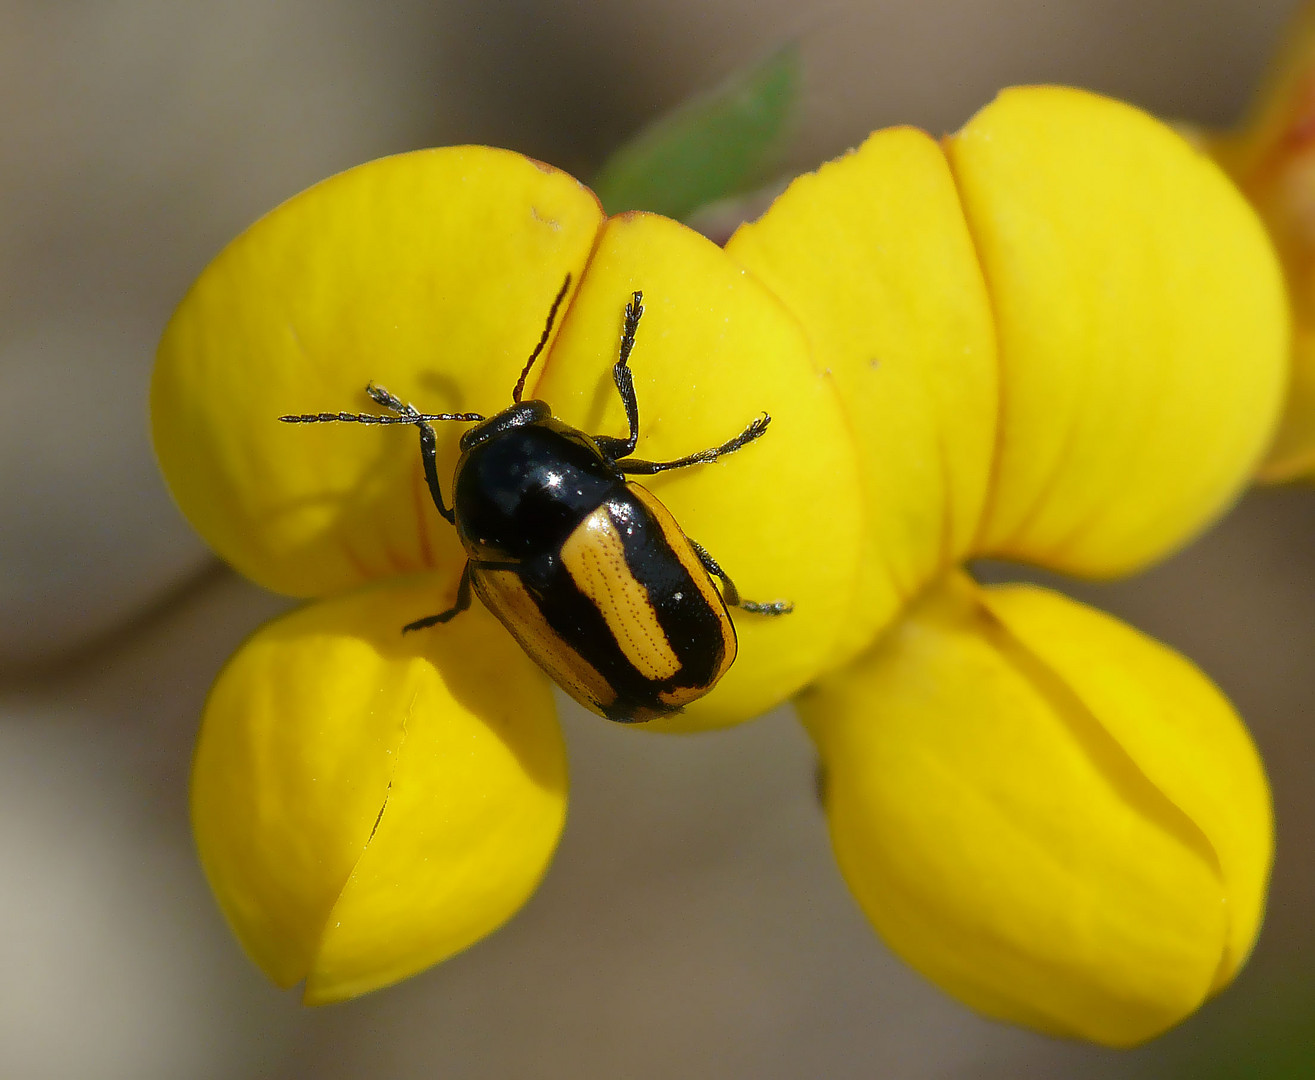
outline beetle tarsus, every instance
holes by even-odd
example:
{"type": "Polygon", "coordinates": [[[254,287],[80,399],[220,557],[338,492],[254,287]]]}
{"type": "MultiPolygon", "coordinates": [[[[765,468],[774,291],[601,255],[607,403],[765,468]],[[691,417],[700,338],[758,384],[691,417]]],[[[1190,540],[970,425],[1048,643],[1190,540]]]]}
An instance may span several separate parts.
{"type": "Polygon", "coordinates": [[[793,603],[781,600],[766,602],[756,602],[742,599],[737,606],[746,612],[770,616],[777,616],[791,613],[794,609],[793,603]]]}
{"type": "Polygon", "coordinates": [[[372,382],[367,384],[365,389],[368,396],[377,403],[396,412],[403,417],[411,417],[420,414],[414,407],[403,402],[384,388],[372,382]]]}

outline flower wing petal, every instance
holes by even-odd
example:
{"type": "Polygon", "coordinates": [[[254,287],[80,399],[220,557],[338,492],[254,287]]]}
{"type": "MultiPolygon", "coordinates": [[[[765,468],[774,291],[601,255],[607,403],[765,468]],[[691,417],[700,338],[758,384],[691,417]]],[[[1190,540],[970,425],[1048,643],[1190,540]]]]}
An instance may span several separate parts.
{"type": "Polygon", "coordinates": [[[402,625],[446,606],[452,595],[435,577],[425,575],[317,602],[267,624],[244,645],[221,673],[207,701],[193,767],[192,818],[201,861],[222,908],[252,958],[281,986],[307,978],[307,1000],[318,1002],[351,996],[410,975],[490,932],[519,908],[543,873],[564,821],[566,784],[564,752],[547,681],[490,615],[474,608],[448,626],[403,636],[402,625]]]}
{"type": "Polygon", "coordinates": [[[1033,87],[1007,90],[945,143],[996,311],[1001,378],[1000,438],[994,483],[978,546],[979,552],[1039,563],[1066,572],[1103,576],[1136,570],[1180,545],[1226,507],[1249,477],[1272,435],[1287,376],[1288,320],[1284,287],[1274,253],[1256,216],[1215,165],[1171,130],[1132,107],[1077,90],[1033,87]]]}
{"type": "Polygon", "coordinates": [[[841,393],[849,432],[858,448],[865,500],[864,578],[855,594],[851,625],[869,635],[856,642],[859,648],[935,575],[964,556],[978,529],[995,439],[996,367],[992,316],[983,278],[944,153],[929,136],[908,127],[875,132],[858,150],[797,179],[760,220],[738,230],[726,247],[729,254],[763,280],[799,318],[812,344],[814,364],[832,375],[841,393]]]}
{"type": "MultiPolygon", "coordinates": [[[[344,424],[289,425],[277,422],[282,414],[384,412],[363,393],[367,382],[377,383],[426,412],[495,412],[507,406],[518,373],[543,330],[549,307],[568,272],[578,279],[603,218],[595,197],[570,177],[513,153],[478,146],[413,152],[368,163],[317,184],[265,216],[225,248],[195,283],[163,334],[152,389],[153,435],[161,467],[183,512],[212,546],[245,575],[273,590],[300,596],[319,595],[386,574],[440,568],[454,578],[463,561],[455,538],[434,510],[424,481],[414,428],[367,428],[344,424]]],[[[463,424],[439,424],[440,478],[450,478],[463,424]]]]}

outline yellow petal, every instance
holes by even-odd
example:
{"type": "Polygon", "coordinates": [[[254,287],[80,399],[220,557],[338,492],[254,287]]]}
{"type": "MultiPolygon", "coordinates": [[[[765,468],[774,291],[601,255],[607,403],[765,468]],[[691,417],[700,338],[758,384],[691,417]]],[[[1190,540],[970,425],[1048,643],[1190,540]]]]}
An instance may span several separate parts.
{"type": "Polygon", "coordinates": [[[469,945],[508,919],[529,896],[546,868],[564,821],[566,785],[564,752],[547,682],[493,618],[476,607],[449,625],[403,636],[401,625],[450,605],[452,595],[432,576],[397,581],[305,607],[260,629],[222,671],[207,701],[193,769],[192,818],[201,861],[222,908],[251,957],[281,986],[306,979],[306,999],[313,1004],[341,999],[402,979],[469,945]]]}
{"type": "Polygon", "coordinates": [[[1132,107],[1072,89],[1025,88],[1006,91],[946,144],[996,312],[1001,378],[1000,428],[995,480],[977,550],[1085,575],[1114,575],[1144,566],[1187,540],[1234,499],[1269,442],[1287,378],[1288,322],[1283,285],[1273,251],[1256,216],[1214,164],[1168,128],[1132,107]]]}
{"type": "MultiPolygon", "coordinates": [[[[578,278],[602,220],[594,195],[564,174],[507,151],[466,147],[415,152],[373,162],[326,180],[270,212],[229,245],[202,274],[174,315],[161,342],[152,390],[153,438],[162,469],[182,510],[207,541],[240,571],[268,588],[295,595],[319,595],[387,574],[440,567],[454,580],[463,560],[453,531],[436,514],[424,485],[415,429],[279,424],[282,413],[382,412],[363,392],[371,380],[427,411],[496,411],[510,404],[510,389],[543,328],[548,310],[568,271],[578,278]]],[[[440,477],[451,478],[462,424],[440,425],[440,477]]]]}
{"type": "Polygon", "coordinates": [[[725,443],[765,411],[772,421],[763,437],[719,461],[636,479],[662,500],[688,535],[708,549],[747,599],[792,601],[795,612],[775,618],[732,610],[740,645],[735,663],[710,695],[688,706],[684,714],[649,726],[685,730],[732,723],[752,717],[784,700],[839,659],[839,650],[854,632],[848,620],[858,561],[861,515],[855,454],[832,381],[813,369],[799,326],[770,294],[704,237],[667,219],[647,214],[630,214],[609,220],[535,392],[567,422],[591,433],[625,435],[626,421],[612,377],[625,304],[634,290],[643,290],[645,308],[631,360],[640,416],[639,459],[669,460],[725,443]]]}
{"type": "Polygon", "coordinates": [[[827,807],[837,860],[866,913],[896,952],[956,997],[987,1014],[1047,1031],[1117,1046],[1135,1045],[1181,1020],[1233,974],[1256,934],[1272,843],[1267,790],[1257,755],[1225,698],[1186,660],[1105,615],[1036,588],[981,589],[955,576],[927,595],[862,662],[801,698],[801,713],[817,742],[828,774],[827,807]]]}
{"type": "Polygon", "coordinates": [[[1137,770],[1203,833],[1217,858],[1227,904],[1228,935],[1212,990],[1227,984],[1246,959],[1259,931],[1272,852],[1272,814],[1267,781],[1257,750],[1228,703],[1195,667],[1167,648],[1131,631],[1118,621],[1047,590],[1025,585],[985,589],[980,596],[985,606],[1024,648],[1062,680],[1086,711],[1095,716],[1137,770]]]}
{"type": "Polygon", "coordinates": [[[901,127],[873,134],[858,150],[794,181],[760,221],[739,229],[726,251],[766,283],[800,320],[812,344],[814,364],[831,375],[841,393],[849,430],[859,449],[867,516],[862,584],[854,591],[850,622],[860,647],[930,580],[964,556],[977,532],[994,447],[997,394],[994,334],[985,286],[945,157],[930,136],[901,127]]]}

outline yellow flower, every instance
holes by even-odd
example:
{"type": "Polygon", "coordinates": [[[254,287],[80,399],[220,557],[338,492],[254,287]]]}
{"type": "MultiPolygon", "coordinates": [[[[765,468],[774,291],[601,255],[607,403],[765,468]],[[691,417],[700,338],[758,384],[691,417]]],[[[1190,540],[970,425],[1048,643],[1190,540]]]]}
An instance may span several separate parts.
{"type": "MultiPolygon", "coordinates": [[[[363,387],[372,380],[432,411],[503,409],[565,277],[574,283],[529,393],[549,400],[561,418],[590,432],[625,433],[625,417],[611,380],[624,304],[634,289],[644,290],[646,311],[632,361],[641,414],[640,456],[664,460],[722,442],[764,410],[773,416],[769,436],[722,464],[655,477],[650,487],[750,596],[790,598],[797,609],[788,619],[738,618],[739,657],[714,691],[668,725],[694,727],[740,722],[784,700],[872,637],[876,621],[848,615],[859,559],[858,470],[834,385],[814,371],[795,319],[717,246],[670,220],[638,213],[605,220],[592,193],[564,174],[503,150],[459,148],[398,155],[336,176],[276,209],[228,246],[195,283],[163,335],[152,390],[153,436],[162,469],[182,510],[217,551],[247,576],[275,591],[319,600],[258,632],[221,675],[206,707],[194,768],[193,819],[202,860],[223,909],[249,951],[281,985],[307,979],[307,1001],[330,1001],[394,981],[464,947],[510,916],[544,872],[564,819],[566,773],[547,682],[480,605],[448,626],[402,637],[401,626],[451,605],[465,557],[452,529],[437,516],[426,488],[414,431],[279,425],[279,415],[370,406],[363,387]],[[826,520],[824,552],[811,522],[826,520]]],[[[463,424],[439,428],[439,475],[451,477],[463,424]]]]}
{"type": "Polygon", "coordinates": [[[1307,3],[1295,17],[1277,61],[1248,117],[1235,133],[1204,137],[1208,146],[1254,204],[1269,229],[1286,274],[1295,323],[1292,353],[1292,380],[1282,426],[1260,474],[1263,479],[1277,481],[1315,477],[1315,5],[1307,3]]]}
{"type": "MultiPolygon", "coordinates": [[[[590,193],[562,174],[507,152],[468,147],[403,155],[346,172],[291,200],[240,236],[202,275],[164,334],[153,389],[154,441],[181,508],[221,554],[255,581],[313,602],[260,630],[223,671],[208,701],[195,763],[192,810],[202,860],[224,910],[253,957],[282,985],[306,978],[308,1001],[331,1001],[389,983],[464,947],[511,915],[543,872],[563,822],[566,771],[546,681],[479,605],[445,629],[401,637],[401,625],[449,606],[464,557],[428,501],[415,439],[393,430],[279,426],[279,414],[362,408],[369,379],[430,411],[500,410],[568,272],[573,286],[530,391],[583,430],[621,434],[625,421],[609,376],[625,297],[642,288],[648,310],[633,357],[645,458],[673,457],[723,440],[764,409],[774,417],[769,435],[722,465],[655,478],[652,489],[751,595],[794,600],[788,620],[737,619],[741,655],[715,691],[660,727],[674,731],[740,722],[795,694],[829,774],[827,808],[840,865],[864,908],[895,949],[954,994],[994,1016],[1116,1045],[1139,1041],[1175,1022],[1231,978],[1259,928],[1271,843],[1265,775],[1240,723],[1220,694],[1187,662],[1113,621],[1040,589],[977,589],[958,567],[975,556],[1000,556],[1091,577],[1134,572],[1182,544],[1234,499],[1271,436],[1284,384],[1287,324],[1279,273],[1259,223],[1217,169],[1165,128],[1136,110],[1072,90],[1010,90],[943,145],[909,128],[876,133],[858,151],[803,178],[722,250],[671,221],[638,213],[605,220],[590,193]]],[[[439,477],[451,477],[460,425],[440,428],[439,477]]]]}
{"type": "Polygon", "coordinates": [[[796,181],[759,222],[742,228],[727,248],[798,314],[819,357],[835,371],[859,446],[867,498],[867,590],[858,601],[903,614],[858,662],[822,680],[798,701],[829,776],[826,804],[839,864],[867,914],[896,951],[962,1000],[996,1017],[1114,1045],[1137,1043],[1181,1019],[1233,977],[1258,931],[1272,843],[1267,785],[1255,750],[1225,699],[1187,662],[1114,621],[1042,589],[979,589],[953,567],[972,556],[998,556],[1092,578],[1136,571],[1182,544],[1233,500],[1270,438],[1284,385],[1287,324],[1280,278],[1261,226],[1216,167],[1166,128],[1132,108],[1074,90],[1036,88],[1007,91],[942,146],[912,129],[877,132],[857,152],[796,181]]]}

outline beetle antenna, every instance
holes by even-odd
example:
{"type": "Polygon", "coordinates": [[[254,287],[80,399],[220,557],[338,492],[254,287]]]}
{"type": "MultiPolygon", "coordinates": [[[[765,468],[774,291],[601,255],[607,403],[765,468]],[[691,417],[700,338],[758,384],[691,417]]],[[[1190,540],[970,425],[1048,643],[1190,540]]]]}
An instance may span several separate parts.
{"type": "Polygon", "coordinates": [[[551,306],[544,329],[538,342],[525,365],[515,386],[512,395],[514,403],[520,403],[527,378],[534,364],[544,348],[550,335],[559,308],[567,292],[571,282],[571,274],[568,273],[558,293],[551,306]]]}
{"type": "Polygon", "coordinates": [[[485,416],[474,413],[414,414],[398,415],[356,414],[341,412],[335,413],[324,412],[308,414],[291,414],[278,417],[280,421],[289,423],[344,422],[355,422],[368,425],[383,424],[414,424],[422,422],[447,421],[464,421],[468,422],[483,421],[485,416]]]}
{"type": "Polygon", "coordinates": [[[279,418],[282,422],[293,423],[338,422],[353,422],[370,425],[381,424],[417,424],[440,421],[482,422],[485,418],[482,414],[464,413],[421,414],[412,406],[404,402],[382,387],[369,383],[365,392],[377,403],[394,411],[397,415],[384,415],[340,412],[334,413],[328,412],[286,415],[279,418]]]}

